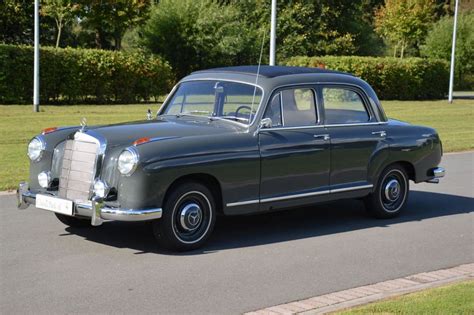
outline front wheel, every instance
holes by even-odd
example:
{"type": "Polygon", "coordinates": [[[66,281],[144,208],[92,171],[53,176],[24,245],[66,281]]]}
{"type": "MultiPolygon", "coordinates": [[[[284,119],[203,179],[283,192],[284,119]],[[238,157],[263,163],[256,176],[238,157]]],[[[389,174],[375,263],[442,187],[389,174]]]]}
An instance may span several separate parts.
{"type": "Polygon", "coordinates": [[[405,170],[401,165],[397,164],[390,166],[383,171],[381,175],[376,188],[374,192],[365,198],[366,208],[370,214],[377,218],[391,218],[397,216],[403,209],[408,199],[409,187],[409,180],[405,170]]]}
{"type": "Polygon", "coordinates": [[[215,202],[212,194],[207,187],[199,183],[193,182],[188,182],[174,188],[167,197],[163,209],[163,215],[160,219],[153,221],[153,231],[156,239],[159,245],[170,250],[185,251],[198,248],[204,244],[212,232],[216,218],[215,208],[216,208],[215,202]]]}

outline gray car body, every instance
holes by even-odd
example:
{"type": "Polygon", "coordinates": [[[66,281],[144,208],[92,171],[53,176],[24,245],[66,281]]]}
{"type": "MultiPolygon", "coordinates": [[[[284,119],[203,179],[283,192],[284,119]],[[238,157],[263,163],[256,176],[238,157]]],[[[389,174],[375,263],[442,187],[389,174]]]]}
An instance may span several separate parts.
{"type": "MultiPolygon", "coordinates": [[[[116,199],[105,201],[112,205],[130,209],[141,209],[162,207],[167,194],[173,186],[187,180],[198,180],[209,186],[214,194],[221,213],[228,215],[246,214],[286,208],[338,199],[363,197],[372,192],[383,169],[394,163],[405,164],[409,177],[415,182],[422,182],[434,178],[432,171],[440,163],[442,154],[441,142],[435,129],[387,119],[375,92],[365,81],[351,75],[329,71],[298,73],[289,73],[273,76],[257,75],[251,71],[228,68],[196,72],[184,78],[178,83],[196,80],[226,80],[255,85],[262,89],[263,95],[254,120],[249,126],[226,120],[211,120],[205,117],[171,116],[161,116],[159,111],[156,119],[104,126],[88,127],[85,132],[102,139],[106,146],[99,168],[99,177],[116,190],[116,199]],[[300,128],[261,128],[260,123],[265,109],[273,94],[280,89],[290,87],[310,87],[316,91],[319,120],[317,125],[300,128]],[[328,125],[324,123],[324,110],[318,89],[324,85],[342,85],[357,89],[363,96],[372,116],[367,124],[340,125],[328,125]],[[117,169],[117,159],[119,154],[141,137],[149,137],[153,140],[135,147],[139,154],[139,164],[132,176],[122,176],[117,169]],[[329,134],[331,139],[327,141],[314,138],[320,134],[329,134]],[[381,137],[376,132],[385,131],[387,136],[381,137]]],[[[71,137],[80,127],[68,127],[40,136],[46,143],[46,148],[40,161],[30,163],[30,190],[40,193],[45,190],[38,185],[37,175],[42,171],[51,171],[52,178],[59,178],[63,147],[66,139],[71,137]]]]}

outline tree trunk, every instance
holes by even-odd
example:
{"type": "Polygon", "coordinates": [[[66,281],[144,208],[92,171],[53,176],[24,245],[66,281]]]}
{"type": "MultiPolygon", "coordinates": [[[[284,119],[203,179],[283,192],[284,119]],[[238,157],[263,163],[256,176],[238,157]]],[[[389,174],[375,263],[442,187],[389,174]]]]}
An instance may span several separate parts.
{"type": "Polygon", "coordinates": [[[403,40],[401,44],[400,59],[403,59],[404,57],[404,53],[406,46],[406,42],[403,40]]]}
{"type": "Polygon", "coordinates": [[[122,38],[121,33],[120,35],[117,31],[114,36],[115,46],[115,50],[117,51],[121,50],[122,46],[122,38]]]}
{"type": "Polygon", "coordinates": [[[58,48],[60,43],[60,39],[62,31],[63,23],[62,25],[62,20],[57,20],[56,22],[58,31],[57,36],[56,42],[56,46],[54,47],[58,48]]]}

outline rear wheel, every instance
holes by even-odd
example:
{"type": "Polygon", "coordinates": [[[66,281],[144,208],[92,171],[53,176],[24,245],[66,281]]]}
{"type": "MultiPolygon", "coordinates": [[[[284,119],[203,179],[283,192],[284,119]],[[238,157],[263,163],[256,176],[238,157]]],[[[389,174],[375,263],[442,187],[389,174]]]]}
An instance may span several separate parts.
{"type": "Polygon", "coordinates": [[[59,221],[68,226],[73,227],[81,228],[85,227],[89,227],[92,225],[91,224],[90,220],[73,217],[57,213],[55,213],[55,214],[59,221]]]}
{"type": "Polygon", "coordinates": [[[374,192],[365,198],[366,207],[369,213],[375,217],[380,218],[391,218],[397,216],[403,209],[408,198],[409,188],[409,180],[405,169],[400,164],[395,164],[386,168],[381,175],[376,188],[374,192]]]}
{"type": "Polygon", "coordinates": [[[160,219],[153,221],[153,231],[156,239],[160,246],[171,250],[184,251],[195,249],[203,245],[212,232],[216,219],[215,202],[212,194],[206,186],[196,182],[187,182],[176,187],[169,193],[164,204],[163,211],[163,215],[160,219]]]}

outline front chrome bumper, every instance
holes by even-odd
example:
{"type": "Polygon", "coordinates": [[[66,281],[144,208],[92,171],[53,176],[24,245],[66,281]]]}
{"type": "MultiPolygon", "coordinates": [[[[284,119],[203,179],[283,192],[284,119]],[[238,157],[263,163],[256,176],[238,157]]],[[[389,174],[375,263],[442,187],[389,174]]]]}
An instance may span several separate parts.
{"type": "MultiPolygon", "coordinates": [[[[74,203],[74,216],[81,217],[90,217],[92,226],[96,226],[101,225],[103,221],[146,221],[161,218],[162,214],[162,208],[138,209],[126,209],[107,206],[101,198],[95,197],[90,203],[74,203]]],[[[36,193],[30,191],[28,183],[23,182],[19,184],[17,192],[18,209],[25,209],[30,205],[36,205],[36,193]]]]}

